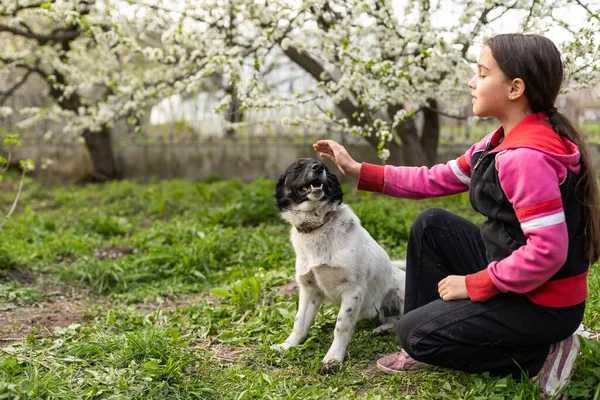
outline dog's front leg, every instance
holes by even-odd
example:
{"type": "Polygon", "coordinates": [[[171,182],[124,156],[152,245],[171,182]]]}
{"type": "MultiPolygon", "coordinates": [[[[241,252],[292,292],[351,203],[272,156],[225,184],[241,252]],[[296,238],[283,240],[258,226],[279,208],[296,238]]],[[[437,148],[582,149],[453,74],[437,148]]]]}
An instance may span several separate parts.
{"type": "Polygon", "coordinates": [[[323,301],[323,296],[310,285],[305,285],[300,282],[299,291],[299,297],[298,310],[295,319],[293,329],[290,335],[283,343],[271,346],[273,349],[282,350],[286,350],[292,347],[296,346],[304,341],[308,334],[309,329],[312,324],[323,301]]]}
{"type": "Polygon", "coordinates": [[[353,334],[353,330],[359,316],[364,296],[362,292],[358,291],[351,291],[343,295],[334,333],[334,340],[329,350],[323,360],[318,370],[320,374],[328,374],[337,371],[343,362],[346,350],[353,334]]]}

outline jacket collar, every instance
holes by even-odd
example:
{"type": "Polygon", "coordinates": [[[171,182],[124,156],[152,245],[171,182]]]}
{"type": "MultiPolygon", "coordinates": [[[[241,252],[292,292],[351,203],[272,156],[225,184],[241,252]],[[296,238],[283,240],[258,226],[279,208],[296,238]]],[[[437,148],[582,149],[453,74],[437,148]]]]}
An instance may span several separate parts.
{"type": "Polygon", "coordinates": [[[490,141],[493,147],[492,152],[496,153],[510,148],[523,147],[528,147],[537,149],[556,154],[565,155],[571,153],[570,148],[563,138],[558,135],[552,128],[545,114],[542,112],[527,116],[518,123],[509,134],[505,136],[502,125],[493,133],[490,141]]]}

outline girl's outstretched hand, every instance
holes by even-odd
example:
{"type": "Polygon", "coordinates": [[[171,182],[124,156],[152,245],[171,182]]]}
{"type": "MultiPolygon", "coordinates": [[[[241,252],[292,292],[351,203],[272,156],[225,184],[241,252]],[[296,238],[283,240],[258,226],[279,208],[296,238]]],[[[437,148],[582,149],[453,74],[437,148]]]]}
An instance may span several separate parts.
{"type": "Polygon", "coordinates": [[[334,162],[343,175],[358,178],[360,172],[361,164],[354,160],[343,146],[332,140],[321,140],[312,145],[314,150],[320,153],[320,157],[329,159],[334,162]]]}
{"type": "Polygon", "coordinates": [[[465,299],[469,299],[469,297],[466,286],[466,276],[449,275],[438,283],[438,291],[440,295],[440,298],[446,301],[465,299]]]}

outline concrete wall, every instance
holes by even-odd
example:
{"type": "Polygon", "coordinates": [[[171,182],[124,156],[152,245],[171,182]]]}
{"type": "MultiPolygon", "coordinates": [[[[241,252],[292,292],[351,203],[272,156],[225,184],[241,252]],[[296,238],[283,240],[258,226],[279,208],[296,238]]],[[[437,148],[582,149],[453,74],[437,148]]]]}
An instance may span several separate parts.
{"type": "MultiPolygon", "coordinates": [[[[316,157],[310,144],[233,144],[129,144],[123,147],[117,153],[117,160],[125,178],[143,182],[153,179],[169,179],[178,178],[190,180],[200,180],[210,177],[250,181],[261,176],[272,179],[277,178],[292,162],[301,157],[316,157]]],[[[87,151],[83,145],[25,145],[15,150],[14,159],[32,158],[39,167],[43,158],[53,159],[54,163],[48,170],[36,169],[35,177],[49,184],[76,182],[90,171],[91,165],[87,151]]],[[[366,145],[346,145],[347,149],[356,160],[381,164],[375,150],[366,145]]],[[[440,145],[437,161],[442,162],[458,157],[468,149],[468,144],[440,145]]],[[[590,145],[590,152],[597,161],[600,145],[590,145]]],[[[328,164],[333,169],[334,165],[328,164]]]]}

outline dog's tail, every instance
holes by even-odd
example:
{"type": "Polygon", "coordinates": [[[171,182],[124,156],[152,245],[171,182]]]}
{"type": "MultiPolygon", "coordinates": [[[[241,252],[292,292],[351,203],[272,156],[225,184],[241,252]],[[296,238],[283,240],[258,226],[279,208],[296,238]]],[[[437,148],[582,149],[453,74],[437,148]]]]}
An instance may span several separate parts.
{"type": "Polygon", "coordinates": [[[393,267],[396,268],[397,268],[403,271],[406,271],[406,261],[404,260],[392,260],[391,262],[393,267]]]}

